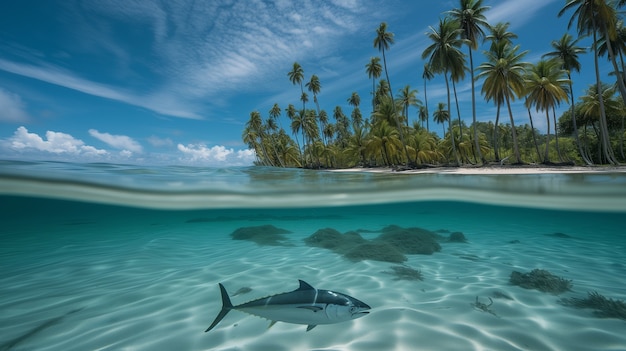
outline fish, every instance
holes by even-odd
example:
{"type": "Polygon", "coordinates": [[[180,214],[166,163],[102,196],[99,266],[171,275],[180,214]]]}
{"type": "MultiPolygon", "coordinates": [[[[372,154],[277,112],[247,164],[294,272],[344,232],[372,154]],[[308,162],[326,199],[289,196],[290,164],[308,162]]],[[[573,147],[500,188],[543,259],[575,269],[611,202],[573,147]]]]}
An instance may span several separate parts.
{"type": "Polygon", "coordinates": [[[232,310],[237,310],[270,320],[270,327],[279,321],[289,323],[307,325],[307,332],[321,324],[333,324],[351,320],[362,317],[368,314],[371,307],[365,303],[353,297],[334,291],[317,289],[303,280],[299,280],[299,288],[293,291],[269,296],[251,301],[235,306],[233,305],[225,288],[221,283],[218,284],[221,294],[222,308],[212,323],[204,332],[210,331],[232,310]]]}

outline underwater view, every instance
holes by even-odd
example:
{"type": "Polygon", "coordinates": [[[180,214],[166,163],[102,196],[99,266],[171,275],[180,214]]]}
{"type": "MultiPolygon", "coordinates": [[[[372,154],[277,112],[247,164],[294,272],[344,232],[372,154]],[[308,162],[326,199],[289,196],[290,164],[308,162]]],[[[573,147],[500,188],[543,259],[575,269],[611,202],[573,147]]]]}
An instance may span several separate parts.
{"type": "Polygon", "coordinates": [[[525,350],[626,350],[626,172],[601,172],[504,175],[462,175],[439,172],[418,174],[322,171],[258,167],[210,168],[0,161],[0,312],[0,350],[525,350]]]}

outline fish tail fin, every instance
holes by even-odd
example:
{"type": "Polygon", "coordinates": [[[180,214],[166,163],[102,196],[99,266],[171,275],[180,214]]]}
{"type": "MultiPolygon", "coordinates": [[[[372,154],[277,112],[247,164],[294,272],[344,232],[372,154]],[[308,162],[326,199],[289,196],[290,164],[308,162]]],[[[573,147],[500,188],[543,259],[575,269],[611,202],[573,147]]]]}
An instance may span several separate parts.
{"type": "Polygon", "coordinates": [[[228,313],[233,307],[227,292],[223,285],[220,282],[219,286],[221,294],[222,302],[223,305],[221,310],[212,323],[205,331],[206,332],[207,332],[214,328],[228,313]]]}

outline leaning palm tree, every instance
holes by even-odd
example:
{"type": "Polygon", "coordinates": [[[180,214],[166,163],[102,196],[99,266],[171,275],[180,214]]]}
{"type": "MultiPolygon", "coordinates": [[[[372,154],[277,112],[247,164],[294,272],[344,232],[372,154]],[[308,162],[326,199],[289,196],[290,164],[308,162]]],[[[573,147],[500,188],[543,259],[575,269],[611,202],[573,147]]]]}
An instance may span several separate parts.
{"type": "Polygon", "coordinates": [[[559,58],[562,64],[562,68],[566,70],[569,82],[569,90],[571,106],[571,116],[575,141],[582,159],[588,165],[592,165],[592,162],[583,151],[579,138],[575,110],[575,104],[571,74],[572,71],[580,72],[581,65],[578,59],[578,55],[586,52],[585,48],[577,47],[578,39],[574,40],[570,34],[566,33],[557,41],[552,41],[551,45],[555,50],[546,54],[543,57],[548,57],[559,58]]]}
{"type": "MultiPolygon", "coordinates": [[[[606,9],[602,4],[606,2],[602,0],[568,0],[564,7],[559,11],[558,16],[562,16],[567,10],[574,9],[574,13],[570,19],[568,26],[570,29],[576,19],[579,36],[585,36],[591,33],[592,35],[593,43],[597,43],[601,25],[599,22],[603,22],[610,19],[602,17],[599,10],[606,9]]],[[[600,113],[599,120],[601,145],[602,153],[607,162],[617,165],[618,163],[615,158],[611,144],[610,144],[605,105],[602,92],[602,84],[600,74],[597,45],[592,45],[593,51],[596,81],[597,96],[599,100],[599,107],[600,113]]]]}
{"type": "MultiPolygon", "coordinates": [[[[472,112],[473,124],[476,125],[476,111],[473,56],[472,51],[478,49],[478,43],[485,35],[483,28],[489,28],[489,25],[484,14],[490,7],[482,6],[482,0],[460,0],[460,8],[456,8],[448,12],[454,19],[459,22],[461,30],[462,38],[465,39],[468,46],[470,66],[472,101],[472,112]]],[[[475,150],[483,164],[487,162],[482,155],[480,149],[478,134],[478,129],[474,127],[475,150]]]]}
{"type": "Polygon", "coordinates": [[[382,67],[380,63],[380,57],[371,57],[370,62],[366,66],[366,70],[368,77],[372,79],[372,113],[375,109],[376,101],[375,95],[376,91],[376,80],[381,76],[382,72],[382,67]]]}
{"type": "MultiPolygon", "coordinates": [[[[429,58],[428,64],[434,73],[443,73],[447,91],[448,103],[448,115],[450,115],[450,100],[451,100],[448,76],[451,72],[460,71],[460,67],[465,67],[464,55],[459,49],[463,42],[459,37],[461,30],[458,23],[448,18],[444,18],[439,20],[439,25],[437,29],[430,27],[430,31],[427,35],[434,42],[426,48],[422,54],[423,59],[429,58]]],[[[460,163],[454,140],[450,131],[451,140],[451,144],[457,165],[460,163]]]]}
{"type": "MultiPolygon", "coordinates": [[[[393,91],[390,83],[386,60],[385,50],[388,50],[394,42],[394,33],[387,31],[387,22],[382,22],[379,26],[376,31],[376,36],[373,41],[373,45],[382,53],[383,59],[383,65],[387,82],[389,86],[390,94],[391,99],[393,100],[393,91]]],[[[408,152],[408,150],[404,139],[404,135],[400,121],[396,110],[395,123],[399,133],[401,142],[406,155],[406,164],[410,163],[410,158],[408,152]]],[[[395,104],[393,104],[394,108],[395,110],[395,104]]]]}
{"type": "Polygon", "coordinates": [[[517,163],[522,163],[512,111],[510,102],[517,97],[521,97],[524,93],[524,74],[527,63],[520,61],[527,53],[527,51],[519,52],[519,45],[512,47],[508,42],[504,41],[492,46],[491,50],[483,52],[488,60],[477,68],[479,72],[476,79],[485,78],[481,91],[488,101],[494,100],[497,105],[506,102],[510,118],[514,152],[517,163]]]}
{"type": "MultiPolygon", "coordinates": [[[[561,67],[562,65],[559,59],[552,59],[548,60],[541,60],[536,64],[531,66],[526,75],[524,80],[526,88],[527,99],[526,100],[526,107],[529,108],[534,105],[537,112],[541,110],[545,111],[547,125],[546,142],[544,156],[544,163],[550,163],[549,156],[550,128],[550,123],[549,112],[561,103],[559,102],[568,100],[567,89],[569,81],[566,77],[565,71],[561,67]]],[[[557,137],[555,123],[555,137],[557,137]]],[[[559,152],[557,143],[557,154],[559,152]]]]}

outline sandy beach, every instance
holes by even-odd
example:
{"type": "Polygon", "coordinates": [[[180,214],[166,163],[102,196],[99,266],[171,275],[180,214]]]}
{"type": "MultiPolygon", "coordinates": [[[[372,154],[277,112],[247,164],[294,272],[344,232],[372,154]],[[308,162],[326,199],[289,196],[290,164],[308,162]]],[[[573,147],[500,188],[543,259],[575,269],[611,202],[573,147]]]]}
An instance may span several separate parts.
{"type": "Polygon", "coordinates": [[[344,169],[336,169],[330,171],[339,172],[360,172],[383,173],[396,173],[400,174],[415,173],[415,174],[428,173],[462,174],[471,175],[508,174],[538,174],[581,173],[626,173],[626,166],[621,166],[617,167],[613,166],[549,166],[545,165],[503,166],[492,165],[480,167],[476,166],[468,167],[431,167],[418,169],[400,170],[400,171],[390,168],[365,168],[359,167],[344,169]]]}

